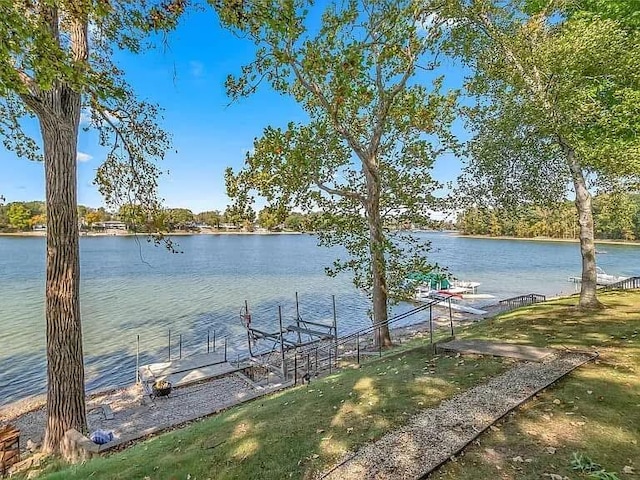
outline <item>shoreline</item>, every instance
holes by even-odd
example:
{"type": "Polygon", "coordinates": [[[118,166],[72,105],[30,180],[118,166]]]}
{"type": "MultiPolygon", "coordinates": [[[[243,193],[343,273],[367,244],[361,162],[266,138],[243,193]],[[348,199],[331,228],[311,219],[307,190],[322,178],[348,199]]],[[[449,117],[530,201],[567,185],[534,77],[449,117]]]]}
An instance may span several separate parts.
{"type": "MultiPolygon", "coordinates": [[[[47,393],[39,393],[20,398],[5,404],[0,404],[0,418],[4,421],[13,421],[34,412],[46,407],[47,393]]],[[[426,319],[407,325],[391,325],[390,329],[394,339],[394,345],[398,346],[417,335],[427,335],[430,320],[426,319]]],[[[453,322],[456,327],[472,322],[480,322],[488,320],[505,311],[496,299],[496,302],[482,307],[488,312],[483,315],[475,315],[459,311],[453,311],[453,322]]],[[[128,392],[138,384],[128,385],[113,385],[100,390],[86,391],[85,396],[87,403],[102,396],[122,394],[128,392]]],[[[433,317],[434,332],[441,328],[448,328],[450,320],[446,312],[448,308],[439,306],[435,310],[441,310],[441,315],[437,313],[433,317]]],[[[548,297],[546,301],[552,301],[564,298],[568,298],[577,295],[574,293],[569,294],[559,294],[548,297]]],[[[373,341],[372,337],[368,340],[373,341]]]]}
{"type": "MultiPolygon", "coordinates": [[[[545,237],[522,237],[500,236],[493,236],[476,234],[470,235],[465,235],[458,232],[453,232],[448,235],[459,238],[483,239],[496,240],[510,240],[521,241],[540,242],[563,243],[572,243],[579,244],[579,239],[545,237]]],[[[640,241],[604,239],[596,239],[594,243],[604,245],[640,246],[640,241]]]]}
{"type": "MultiPolygon", "coordinates": [[[[253,232],[239,231],[219,231],[186,232],[171,232],[163,233],[164,236],[189,236],[212,235],[302,235],[307,232],[285,231],[278,232],[264,231],[253,232]]],[[[80,232],[80,237],[136,237],[145,237],[149,235],[143,232],[139,233],[116,231],[115,230],[102,232],[80,232]]],[[[0,237],[46,237],[46,231],[29,231],[27,232],[0,232],[0,237]]]]}

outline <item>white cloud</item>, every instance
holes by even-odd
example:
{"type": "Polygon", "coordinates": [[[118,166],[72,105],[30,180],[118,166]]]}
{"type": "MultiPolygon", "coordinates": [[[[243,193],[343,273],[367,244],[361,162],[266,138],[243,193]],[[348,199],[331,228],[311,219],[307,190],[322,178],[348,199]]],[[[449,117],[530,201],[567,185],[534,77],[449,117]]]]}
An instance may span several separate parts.
{"type": "Polygon", "coordinates": [[[80,162],[86,162],[90,161],[93,157],[90,155],[86,153],[78,151],[77,154],[77,160],[80,162]]]}
{"type": "Polygon", "coordinates": [[[204,66],[201,62],[195,61],[190,61],[189,64],[191,75],[197,78],[203,76],[204,72],[204,66]]]}

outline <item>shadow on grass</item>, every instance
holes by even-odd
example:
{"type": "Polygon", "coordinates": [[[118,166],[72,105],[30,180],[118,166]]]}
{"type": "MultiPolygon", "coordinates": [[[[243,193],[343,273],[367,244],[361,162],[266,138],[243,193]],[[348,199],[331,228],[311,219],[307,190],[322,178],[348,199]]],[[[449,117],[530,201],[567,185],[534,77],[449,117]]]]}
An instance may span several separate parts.
{"type": "Polygon", "coordinates": [[[581,349],[596,348],[601,356],[596,362],[584,366],[513,413],[497,429],[486,433],[460,457],[433,474],[429,478],[461,479],[509,478],[518,479],[540,479],[546,473],[560,476],[556,478],[593,478],[571,470],[571,459],[574,452],[585,454],[611,472],[617,472],[620,479],[636,477],[623,471],[640,471],[640,429],[640,314],[637,306],[640,302],[640,292],[627,292],[600,296],[608,308],[597,312],[585,312],[569,311],[565,317],[559,317],[563,312],[563,305],[541,306],[526,313],[514,312],[467,332],[472,336],[476,335],[509,338],[519,333],[535,344],[554,346],[566,345],[581,349]],[[529,332],[524,329],[528,321],[533,327],[529,332]],[[543,315],[556,314],[555,327],[553,319],[543,315]]]}
{"type": "Polygon", "coordinates": [[[421,349],[398,357],[373,360],[358,369],[348,369],[340,373],[292,390],[254,401],[171,433],[154,438],[110,457],[96,459],[84,465],[52,473],[47,478],[58,479],[89,478],[129,479],[134,478],[181,478],[252,479],[304,478],[333,464],[346,452],[378,438],[387,431],[406,422],[411,415],[479,382],[482,377],[494,375],[504,370],[506,363],[499,359],[475,358],[463,362],[451,355],[432,358],[421,349]]]}

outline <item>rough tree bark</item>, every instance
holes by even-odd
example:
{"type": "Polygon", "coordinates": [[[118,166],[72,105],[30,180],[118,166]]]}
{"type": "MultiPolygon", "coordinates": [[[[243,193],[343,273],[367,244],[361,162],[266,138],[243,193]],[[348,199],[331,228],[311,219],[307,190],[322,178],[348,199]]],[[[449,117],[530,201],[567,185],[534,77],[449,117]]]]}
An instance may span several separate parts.
{"type": "MultiPolygon", "coordinates": [[[[81,104],[80,94],[61,84],[41,96],[48,106],[55,113],[41,116],[40,122],[44,148],[44,158],[46,185],[47,215],[46,310],[47,356],[48,360],[47,427],[43,449],[47,452],[57,452],[64,433],[72,428],[82,432],[86,431],[83,353],[79,297],[80,279],[76,171],[77,143],[81,104]]],[[[67,452],[61,451],[64,457],[67,452]]]]}
{"type": "MultiPolygon", "coordinates": [[[[79,297],[80,272],[79,261],[79,239],[77,205],[77,145],[82,96],[79,86],[75,88],[65,82],[57,81],[47,90],[32,88],[24,101],[38,117],[43,142],[47,215],[47,241],[45,306],[47,346],[47,425],[43,447],[45,453],[59,452],[68,459],[74,453],[67,451],[72,445],[63,445],[62,439],[66,431],[73,428],[81,432],[86,432],[86,418],[83,353],[79,297]]],[[[68,23],[70,53],[78,70],[84,69],[88,56],[88,22],[83,4],[70,2],[65,13],[68,23]]],[[[41,9],[42,18],[54,40],[61,46],[62,41],[59,29],[59,14],[56,6],[49,6],[41,9]]]]}
{"type": "Polygon", "coordinates": [[[377,170],[372,162],[363,163],[367,188],[366,205],[366,215],[369,228],[369,246],[372,274],[372,297],[374,320],[374,324],[378,325],[375,336],[376,344],[387,347],[392,345],[388,323],[386,273],[383,243],[384,239],[382,228],[382,221],[380,213],[380,184],[377,170]]]}
{"type": "Polygon", "coordinates": [[[577,159],[574,151],[563,142],[563,148],[572,177],[575,193],[575,203],[578,213],[580,245],[582,260],[582,277],[579,304],[579,308],[592,309],[603,308],[597,297],[597,279],[594,234],[594,226],[591,195],[588,190],[582,169],[577,159]]]}

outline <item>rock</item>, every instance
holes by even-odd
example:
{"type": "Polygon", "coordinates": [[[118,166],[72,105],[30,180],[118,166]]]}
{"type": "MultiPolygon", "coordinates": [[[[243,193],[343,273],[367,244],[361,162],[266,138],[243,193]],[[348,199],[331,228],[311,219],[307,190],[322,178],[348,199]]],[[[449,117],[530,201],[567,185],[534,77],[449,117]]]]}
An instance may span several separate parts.
{"type": "Polygon", "coordinates": [[[33,453],[39,448],[39,444],[38,444],[30,439],[28,439],[26,443],[26,449],[33,453]]]}
{"type": "Polygon", "coordinates": [[[629,466],[624,466],[622,470],[622,473],[626,474],[633,475],[635,474],[635,470],[633,467],[629,466]]]}

